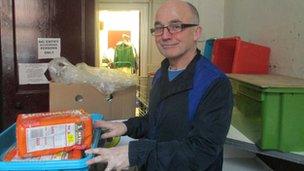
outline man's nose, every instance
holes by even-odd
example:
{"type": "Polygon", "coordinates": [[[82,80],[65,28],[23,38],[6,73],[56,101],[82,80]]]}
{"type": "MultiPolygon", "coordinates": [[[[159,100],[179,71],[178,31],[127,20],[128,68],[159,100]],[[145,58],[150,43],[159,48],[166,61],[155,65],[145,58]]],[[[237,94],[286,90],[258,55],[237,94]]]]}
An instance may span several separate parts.
{"type": "Polygon", "coordinates": [[[162,37],[162,39],[166,39],[171,38],[172,34],[170,32],[168,27],[165,27],[163,31],[163,34],[161,35],[162,37]]]}

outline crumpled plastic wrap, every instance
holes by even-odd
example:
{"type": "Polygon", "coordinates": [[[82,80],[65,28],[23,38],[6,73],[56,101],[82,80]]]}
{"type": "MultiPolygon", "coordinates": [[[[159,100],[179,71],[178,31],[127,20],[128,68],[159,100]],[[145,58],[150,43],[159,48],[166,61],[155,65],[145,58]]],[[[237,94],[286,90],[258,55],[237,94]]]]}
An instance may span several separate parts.
{"type": "Polygon", "coordinates": [[[84,63],[79,63],[75,66],[69,62],[66,58],[62,57],[60,58],[56,58],[50,61],[48,68],[51,77],[54,82],[67,84],[76,83],[84,83],[89,84],[97,88],[101,92],[109,95],[116,91],[122,90],[129,87],[137,84],[137,77],[130,74],[123,73],[123,72],[111,69],[106,68],[102,68],[92,67],[84,63]]]}

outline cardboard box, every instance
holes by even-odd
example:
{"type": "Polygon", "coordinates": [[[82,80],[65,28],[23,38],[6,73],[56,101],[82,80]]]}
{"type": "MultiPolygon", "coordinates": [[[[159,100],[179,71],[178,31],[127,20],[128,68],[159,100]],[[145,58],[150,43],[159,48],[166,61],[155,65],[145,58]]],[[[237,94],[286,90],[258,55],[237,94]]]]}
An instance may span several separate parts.
{"type": "Polygon", "coordinates": [[[109,97],[99,91],[94,87],[88,84],[72,84],[50,83],[50,101],[50,111],[57,111],[73,109],[83,109],[90,113],[100,113],[104,115],[104,120],[127,119],[135,116],[136,100],[136,88],[135,86],[127,88],[127,89],[115,92],[112,94],[112,98],[109,99],[109,97]]]}

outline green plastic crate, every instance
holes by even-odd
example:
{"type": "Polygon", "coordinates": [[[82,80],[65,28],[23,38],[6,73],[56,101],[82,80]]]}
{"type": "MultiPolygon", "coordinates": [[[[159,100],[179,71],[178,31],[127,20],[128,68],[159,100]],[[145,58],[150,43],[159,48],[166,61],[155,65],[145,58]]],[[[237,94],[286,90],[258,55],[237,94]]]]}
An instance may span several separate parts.
{"type": "Polygon", "coordinates": [[[261,149],[278,150],[286,152],[295,151],[304,151],[304,80],[280,75],[258,75],[236,74],[228,74],[232,85],[235,103],[232,119],[232,125],[235,127],[251,140],[257,144],[261,149]]]}

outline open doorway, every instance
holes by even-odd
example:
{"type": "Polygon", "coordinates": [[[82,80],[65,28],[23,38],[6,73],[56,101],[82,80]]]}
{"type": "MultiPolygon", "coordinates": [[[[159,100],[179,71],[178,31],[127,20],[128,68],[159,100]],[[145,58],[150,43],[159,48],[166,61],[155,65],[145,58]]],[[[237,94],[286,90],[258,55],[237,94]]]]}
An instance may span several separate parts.
{"type": "Polygon", "coordinates": [[[98,7],[97,16],[97,33],[98,37],[97,44],[97,58],[98,64],[96,65],[109,67],[121,70],[127,73],[130,73],[142,76],[146,76],[147,72],[148,41],[147,35],[148,31],[148,4],[142,3],[138,4],[130,3],[100,3],[96,6],[98,7]]]}

